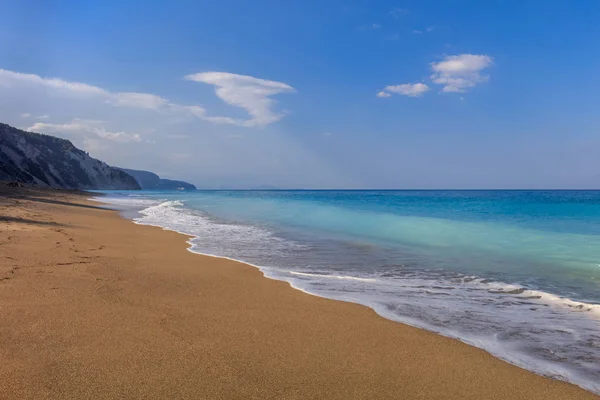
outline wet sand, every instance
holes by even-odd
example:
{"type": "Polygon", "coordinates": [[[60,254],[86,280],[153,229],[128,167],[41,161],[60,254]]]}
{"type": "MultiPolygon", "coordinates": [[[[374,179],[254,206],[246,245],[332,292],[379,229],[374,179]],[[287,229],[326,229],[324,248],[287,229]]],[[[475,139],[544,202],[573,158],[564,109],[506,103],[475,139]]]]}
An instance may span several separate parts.
{"type": "Polygon", "coordinates": [[[90,201],[87,194],[49,190],[10,188],[0,182],[0,399],[479,399],[596,399],[600,398],[573,385],[541,377],[497,359],[485,352],[461,342],[381,318],[368,308],[359,305],[314,297],[291,288],[287,283],[267,279],[254,267],[233,261],[196,255],[187,251],[186,236],[152,227],[136,225],[90,201]]]}

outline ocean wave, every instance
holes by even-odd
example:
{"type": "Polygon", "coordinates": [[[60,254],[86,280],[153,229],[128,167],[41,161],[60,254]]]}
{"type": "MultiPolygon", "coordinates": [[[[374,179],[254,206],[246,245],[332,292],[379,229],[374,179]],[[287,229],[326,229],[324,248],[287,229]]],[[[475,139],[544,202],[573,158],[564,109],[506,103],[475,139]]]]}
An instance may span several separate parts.
{"type": "MultiPolygon", "coordinates": [[[[600,304],[575,300],[517,283],[507,283],[498,279],[437,269],[430,270],[415,266],[400,265],[383,269],[365,268],[359,274],[346,268],[343,262],[355,262],[352,257],[373,257],[365,252],[346,254],[348,248],[337,250],[319,244],[308,244],[282,237],[267,227],[221,221],[189,206],[183,200],[132,198],[103,198],[98,200],[114,205],[128,207],[140,207],[140,216],[134,219],[136,223],[156,226],[193,236],[189,241],[191,252],[241,261],[259,268],[266,277],[289,282],[292,287],[317,296],[362,304],[371,308],[385,318],[430,330],[481,348],[502,359],[537,373],[571,382],[600,395],[600,304]],[[327,255],[338,264],[313,264],[327,255]]],[[[367,265],[374,258],[363,258],[367,265]]]]}
{"type": "Polygon", "coordinates": [[[354,302],[370,307],[385,318],[432,331],[484,349],[499,358],[539,374],[575,383],[595,393],[600,393],[600,328],[597,304],[578,302],[546,292],[524,289],[518,285],[495,282],[488,283],[485,279],[470,277],[464,281],[435,280],[430,276],[419,277],[373,278],[366,282],[334,283],[328,276],[319,274],[287,274],[270,270],[270,275],[288,281],[294,287],[307,293],[338,300],[354,302]]]}
{"type": "Polygon", "coordinates": [[[139,195],[110,195],[112,196],[96,197],[92,198],[92,200],[113,206],[117,207],[126,208],[144,208],[156,205],[161,203],[161,200],[153,199],[149,199],[146,197],[139,195]]]}
{"type": "Polygon", "coordinates": [[[315,274],[293,271],[289,271],[289,274],[300,276],[307,276],[327,279],[331,279],[352,280],[364,282],[376,282],[376,279],[370,278],[365,278],[350,276],[339,275],[325,274],[315,274]]]}

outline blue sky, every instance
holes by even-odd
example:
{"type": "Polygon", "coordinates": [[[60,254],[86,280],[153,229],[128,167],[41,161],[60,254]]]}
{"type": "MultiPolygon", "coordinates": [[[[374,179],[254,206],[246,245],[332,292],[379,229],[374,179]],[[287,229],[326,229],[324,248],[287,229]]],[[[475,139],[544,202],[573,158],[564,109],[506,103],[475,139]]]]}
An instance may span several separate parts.
{"type": "Polygon", "coordinates": [[[351,188],[598,188],[600,184],[600,112],[600,73],[600,2],[592,1],[188,1],[0,1],[0,120],[19,127],[64,137],[113,165],[152,170],[166,177],[185,178],[202,187],[249,187],[266,184],[280,187],[351,188]]]}

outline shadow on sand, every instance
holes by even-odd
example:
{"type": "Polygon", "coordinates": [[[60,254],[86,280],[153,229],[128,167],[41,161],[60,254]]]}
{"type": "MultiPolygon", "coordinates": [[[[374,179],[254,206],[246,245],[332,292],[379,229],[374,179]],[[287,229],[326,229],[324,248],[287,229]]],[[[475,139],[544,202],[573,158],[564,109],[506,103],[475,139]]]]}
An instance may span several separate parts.
{"type": "Polygon", "coordinates": [[[61,200],[53,199],[43,198],[32,196],[26,196],[19,197],[20,201],[21,200],[51,204],[61,205],[68,206],[85,208],[105,211],[109,211],[108,209],[103,207],[91,205],[83,204],[79,203],[67,202],[61,200]]]}
{"type": "Polygon", "coordinates": [[[48,226],[57,226],[55,227],[66,226],[63,224],[52,221],[38,221],[30,219],[7,216],[4,216],[0,215],[0,222],[17,223],[37,225],[48,226]]]}

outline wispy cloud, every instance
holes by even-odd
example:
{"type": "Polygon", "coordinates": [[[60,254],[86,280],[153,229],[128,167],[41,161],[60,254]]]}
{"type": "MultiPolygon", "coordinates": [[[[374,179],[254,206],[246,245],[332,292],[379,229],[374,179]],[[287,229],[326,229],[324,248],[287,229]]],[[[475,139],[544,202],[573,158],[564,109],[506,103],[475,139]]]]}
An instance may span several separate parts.
{"type": "Polygon", "coordinates": [[[19,116],[22,118],[27,118],[31,117],[31,114],[29,113],[23,113],[19,116]]]}
{"type": "Polygon", "coordinates": [[[177,113],[194,117],[217,124],[230,124],[248,127],[255,126],[264,126],[277,121],[284,117],[285,113],[278,113],[272,110],[275,102],[271,97],[276,94],[295,91],[292,87],[283,83],[223,72],[210,72],[188,75],[184,79],[212,84],[216,86],[216,95],[228,104],[243,108],[249,113],[251,118],[246,120],[222,116],[211,116],[204,107],[197,105],[185,105],[174,103],[163,97],[149,93],[127,92],[112,92],[99,87],[79,82],[73,82],[57,78],[46,78],[33,74],[29,74],[0,69],[0,86],[17,89],[40,88],[47,94],[85,100],[96,100],[115,107],[139,109],[171,114],[177,113]]]}
{"type": "Polygon", "coordinates": [[[407,84],[393,85],[387,86],[381,91],[377,93],[377,97],[384,98],[391,97],[392,94],[397,94],[406,96],[411,97],[420,97],[425,93],[430,90],[429,86],[423,83],[416,83],[412,84],[408,83],[407,84]]]}
{"type": "Polygon", "coordinates": [[[58,92],[70,95],[76,95],[85,97],[90,96],[104,96],[108,94],[105,90],[88,84],[76,82],[70,82],[56,78],[44,78],[34,74],[29,74],[0,69],[0,85],[11,87],[20,84],[27,84],[43,86],[49,89],[53,89],[58,92]]]}
{"type": "Polygon", "coordinates": [[[435,26],[429,26],[423,29],[413,29],[412,32],[414,34],[420,35],[425,33],[429,33],[435,30],[435,26]]]}
{"type": "Polygon", "coordinates": [[[232,119],[227,117],[207,117],[213,119],[220,118],[212,122],[229,123],[244,126],[264,126],[280,120],[286,115],[281,112],[277,112],[273,110],[274,106],[276,102],[270,97],[282,93],[290,93],[295,92],[294,88],[284,83],[256,78],[250,76],[221,72],[205,72],[188,75],[184,78],[188,80],[209,84],[215,86],[215,92],[218,97],[226,103],[233,106],[239,107],[247,111],[250,116],[247,120],[232,119]]]}
{"type": "Polygon", "coordinates": [[[141,109],[157,110],[164,109],[170,106],[175,106],[174,104],[170,104],[167,100],[159,96],[146,93],[124,92],[122,93],[115,93],[111,95],[107,102],[115,106],[122,107],[140,108],[141,109]]]}
{"type": "Polygon", "coordinates": [[[120,142],[140,142],[142,139],[140,135],[136,133],[120,132],[115,132],[107,130],[105,127],[106,121],[83,119],[76,118],[69,122],[61,124],[40,122],[36,122],[35,124],[25,129],[32,132],[38,132],[51,133],[55,132],[60,133],[72,133],[84,135],[89,140],[91,134],[100,138],[120,142]]]}
{"type": "Polygon", "coordinates": [[[381,27],[381,25],[377,23],[373,23],[372,26],[373,29],[380,29],[381,27]]]}
{"type": "MultiPolygon", "coordinates": [[[[156,111],[173,109],[179,106],[159,96],[147,93],[125,92],[112,92],[99,87],[79,82],[72,82],[57,78],[46,78],[33,74],[29,74],[0,69],[0,86],[25,88],[30,87],[38,87],[43,88],[46,92],[55,96],[62,96],[80,99],[94,99],[99,100],[116,107],[125,107],[154,110],[156,111]]],[[[37,119],[47,118],[47,116],[41,116],[37,119]]]]}
{"type": "Polygon", "coordinates": [[[430,77],[435,84],[443,85],[442,92],[457,92],[462,93],[480,83],[485,82],[490,78],[481,72],[492,65],[493,61],[492,57],[485,55],[465,54],[446,56],[442,61],[430,63],[433,73],[430,77]]]}

